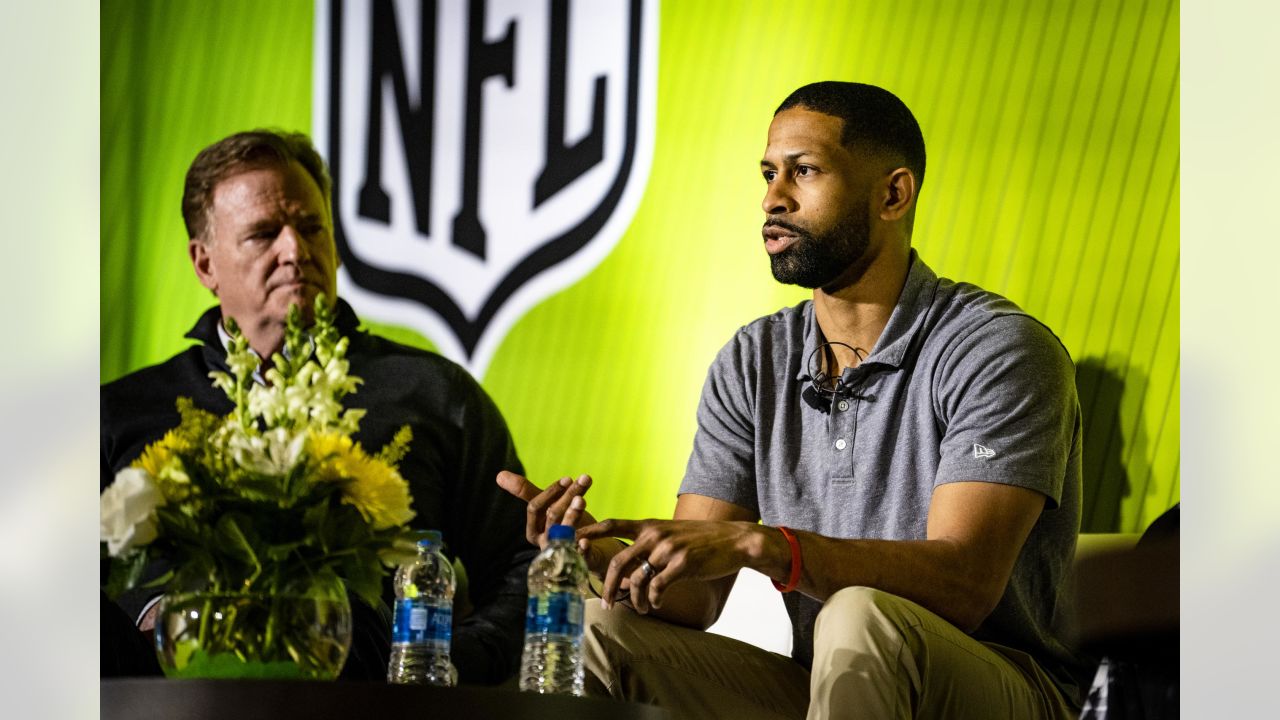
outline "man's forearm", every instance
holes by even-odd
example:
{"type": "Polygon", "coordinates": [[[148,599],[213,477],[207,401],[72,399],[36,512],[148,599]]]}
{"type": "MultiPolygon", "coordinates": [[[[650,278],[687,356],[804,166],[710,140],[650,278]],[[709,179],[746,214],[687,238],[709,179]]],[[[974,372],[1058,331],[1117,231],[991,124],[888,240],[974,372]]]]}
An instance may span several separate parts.
{"type": "MultiPolygon", "coordinates": [[[[990,610],[1003,588],[985,590],[981,584],[982,569],[969,561],[969,555],[954,543],[940,540],[902,541],[833,539],[807,532],[795,532],[800,548],[801,576],[796,590],[822,601],[843,588],[854,586],[872,587],[911,599],[965,629],[976,627],[990,610]]],[[[660,604],[648,610],[648,614],[679,625],[705,630],[715,622],[736,577],[736,573],[709,580],[691,578],[677,581],[662,589],[660,604]]],[[[792,551],[786,537],[775,527],[751,524],[743,539],[721,546],[722,562],[732,567],[751,568],[782,583],[791,575],[792,551]]],[[[611,559],[626,547],[614,539],[594,541],[592,548],[592,572],[602,578],[611,559]]],[[[620,600],[634,608],[638,606],[629,594],[635,589],[627,587],[620,600]]]]}
{"type": "MultiPolygon", "coordinates": [[[[1008,576],[995,576],[984,562],[974,562],[973,553],[953,542],[945,540],[898,541],[894,540],[834,539],[806,532],[796,532],[802,559],[802,573],[797,591],[821,601],[845,587],[868,586],[912,600],[968,632],[976,628],[989,613],[1003,592],[1008,576]]],[[[784,536],[774,528],[762,526],[761,550],[749,566],[773,578],[786,580],[791,568],[791,548],[784,536]]]]}
{"type": "MultiPolygon", "coordinates": [[[[868,586],[913,600],[968,632],[977,628],[1001,599],[1027,537],[1042,511],[1047,497],[1031,489],[978,481],[942,483],[934,490],[924,540],[833,539],[806,532],[797,532],[803,567],[799,590],[821,601],[844,587],[868,586]]],[[[776,528],[760,527],[756,532],[761,542],[749,544],[752,566],[775,578],[786,578],[790,568],[790,545],[776,528]]]]}

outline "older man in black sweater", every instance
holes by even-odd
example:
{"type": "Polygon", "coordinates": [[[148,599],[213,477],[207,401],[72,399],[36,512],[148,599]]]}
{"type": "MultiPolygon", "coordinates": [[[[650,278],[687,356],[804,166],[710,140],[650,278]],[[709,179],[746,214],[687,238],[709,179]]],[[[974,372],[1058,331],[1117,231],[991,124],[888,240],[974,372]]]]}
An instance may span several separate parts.
{"type": "MultiPolygon", "coordinates": [[[[209,371],[227,371],[224,320],[233,317],[254,351],[266,359],[283,347],[286,312],[291,304],[310,309],[319,293],[336,298],[337,254],[333,237],[328,173],[309,139],[300,134],[254,131],[233,135],[201,151],[187,173],[183,202],[189,252],[198,280],[218,298],[220,305],[205,312],[186,336],[200,343],[165,361],[104,385],[101,390],[101,488],[180,420],[174,401],[189,396],[197,406],[221,415],[231,410],[230,400],[210,383],[209,371]]],[[[399,468],[411,487],[416,527],[442,529],[447,546],[467,569],[468,591],[456,604],[452,657],[463,683],[497,683],[513,674],[518,663],[525,597],[525,572],[533,551],[519,531],[525,507],[493,485],[497,472],[521,468],[510,433],[494,402],[465,370],[433,353],[401,345],[362,331],[351,307],[337,301],[337,329],[349,338],[350,373],[365,380],[358,391],[346,397],[346,405],[367,410],[356,439],[367,447],[382,447],[404,423],[412,427],[414,442],[399,468]]],[[[356,635],[344,678],[385,678],[390,629],[385,613],[356,607],[356,635]]],[[[104,604],[104,673],[112,666],[139,673],[146,665],[106,658],[133,645],[107,637],[107,614],[116,612],[104,604]]],[[[121,598],[121,606],[145,625],[147,596],[135,593],[121,598]]]]}

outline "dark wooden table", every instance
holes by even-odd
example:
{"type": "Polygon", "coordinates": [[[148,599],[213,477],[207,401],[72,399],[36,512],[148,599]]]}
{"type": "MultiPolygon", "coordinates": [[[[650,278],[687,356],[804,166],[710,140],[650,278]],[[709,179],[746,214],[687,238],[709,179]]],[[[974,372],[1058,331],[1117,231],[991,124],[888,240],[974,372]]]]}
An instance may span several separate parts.
{"type": "Polygon", "coordinates": [[[473,687],[445,688],[391,685],[379,683],[232,680],[170,680],[159,678],[101,680],[101,720],[205,720],[233,718],[237,720],[352,720],[368,718],[462,718],[466,720],[567,720],[604,718],[608,720],[672,720],[669,712],[656,706],[619,702],[606,699],[525,693],[512,689],[473,687]]]}

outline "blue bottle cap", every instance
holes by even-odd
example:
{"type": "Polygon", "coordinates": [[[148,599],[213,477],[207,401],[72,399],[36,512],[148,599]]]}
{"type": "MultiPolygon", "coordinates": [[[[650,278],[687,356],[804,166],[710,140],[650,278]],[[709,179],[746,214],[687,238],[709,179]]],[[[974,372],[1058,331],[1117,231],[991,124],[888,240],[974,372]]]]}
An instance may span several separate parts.
{"type": "Polygon", "coordinates": [[[575,530],[573,526],[561,524],[551,526],[548,532],[548,538],[550,541],[565,540],[572,540],[575,536],[575,530]]]}
{"type": "Polygon", "coordinates": [[[425,532],[425,537],[418,542],[418,547],[428,547],[442,544],[442,535],[440,531],[436,530],[429,530],[425,532]]]}

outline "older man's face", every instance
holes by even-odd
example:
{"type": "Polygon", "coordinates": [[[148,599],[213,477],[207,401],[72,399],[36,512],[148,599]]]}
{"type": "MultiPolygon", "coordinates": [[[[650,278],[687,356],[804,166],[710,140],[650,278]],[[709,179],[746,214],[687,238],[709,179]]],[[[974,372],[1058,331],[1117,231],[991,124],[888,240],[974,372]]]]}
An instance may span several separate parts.
{"type": "Polygon", "coordinates": [[[191,240],[190,253],[201,282],[218,296],[224,317],[234,318],[260,355],[279,349],[288,308],[296,302],[309,318],[315,297],[322,291],[331,299],[335,298],[337,257],[329,211],[319,187],[302,166],[295,162],[286,167],[249,168],[222,181],[214,189],[212,210],[206,238],[191,240]]]}

